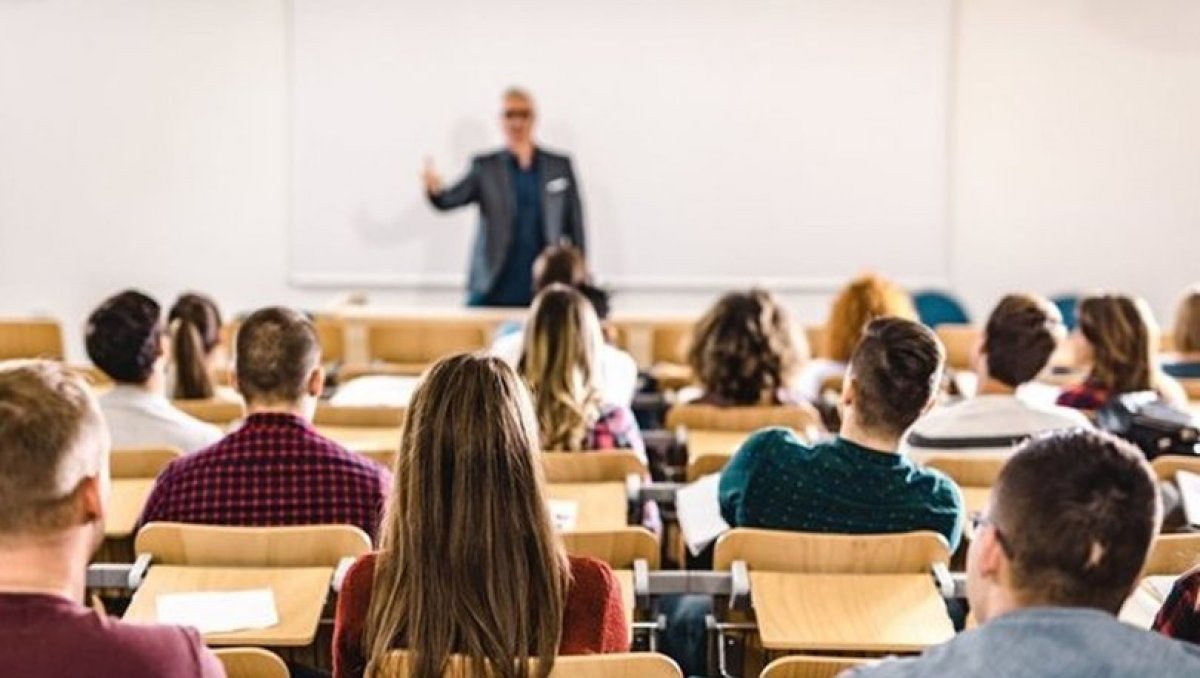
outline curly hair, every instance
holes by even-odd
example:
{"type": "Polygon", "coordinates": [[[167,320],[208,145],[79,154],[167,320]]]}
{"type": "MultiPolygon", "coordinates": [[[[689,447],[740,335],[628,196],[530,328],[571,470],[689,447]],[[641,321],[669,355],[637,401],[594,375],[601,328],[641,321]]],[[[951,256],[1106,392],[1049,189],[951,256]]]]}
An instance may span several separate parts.
{"type": "Polygon", "coordinates": [[[858,343],[867,324],[873,319],[888,316],[917,321],[915,308],[908,293],[891,281],[874,274],[868,274],[852,280],[839,292],[832,305],[826,328],[825,344],[822,357],[839,362],[848,362],[858,343]]]}
{"type": "Polygon", "coordinates": [[[787,312],[769,292],[752,288],[749,292],[731,292],[723,296],[696,324],[688,354],[688,362],[706,394],[736,405],[751,405],[774,401],[778,390],[786,387],[799,366],[802,353],[807,353],[803,340],[795,335],[787,312]]]}
{"type": "Polygon", "coordinates": [[[127,290],[107,299],[89,315],[85,330],[85,343],[88,356],[99,369],[116,382],[126,384],[143,384],[151,377],[156,363],[163,353],[162,339],[163,331],[160,306],[149,295],[133,290],[127,290]]]}

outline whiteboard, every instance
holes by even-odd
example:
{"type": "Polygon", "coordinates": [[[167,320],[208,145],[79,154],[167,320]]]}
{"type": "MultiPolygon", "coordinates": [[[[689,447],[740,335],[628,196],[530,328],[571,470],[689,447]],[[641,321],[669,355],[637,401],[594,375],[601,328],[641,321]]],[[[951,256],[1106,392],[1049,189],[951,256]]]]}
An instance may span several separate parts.
{"type": "Polygon", "coordinates": [[[291,142],[289,263],[293,284],[462,287],[477,215],[473,207],[442,215],[426,205],[418,177],[424,156],[431,156],[448,182],[463,173],[472,154],[500,146],[499,93],[511,83],[530,88],[538,102],[540,143],[572,155],[583,196],[591,261],[604,281],[619,288],[715,288],[757,281],[789,287],[824,285],[869,268],[909,281],[943,280],[949,256],[947,190],[948,91],[952,0],[437,0],[292,0],[290,14],[291,142]]]}

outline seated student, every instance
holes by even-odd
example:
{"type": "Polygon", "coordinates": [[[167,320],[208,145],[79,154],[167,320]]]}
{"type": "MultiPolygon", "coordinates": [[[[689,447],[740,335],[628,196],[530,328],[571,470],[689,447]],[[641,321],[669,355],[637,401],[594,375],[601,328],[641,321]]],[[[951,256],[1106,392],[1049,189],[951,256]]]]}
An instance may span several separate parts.
{"type": "Polygon", "coordinates": [[[172,462],[160,475],[143,511],[139,524],[160,521],[238,526],[275,526],[329,524],[353,524],[372,536],[376,533],[383,502],[391,484],[391,472],[319,434],[310,424],[324,381],[319,340],[313,324],[303,315],[291,309],[272,307],[253,312],[242,324],[236,339],[235,381],[246,402],[247,417],[243,425],[218,443],[198,453],[172,462]]]}
{"type": "MultiPolygon", "coordinates": [[[[583,255],[577,249],[567,246],[553,246],[546,249],[535,262],[533,272],[536,294],[553,284],[567,285],[577,290],[592,303],[593,309],[601,323],[606,320],[609,310],[608,292],[592,285],[583,255]]],[[[604,340],[597,349],[597,362],[605,400],[615,404],[630,405],[637,388],[638,372],[637,364],[629,354],[604,340]]],[[[501,358],[514,367],[518,365],[525,347],[525,328],[517,324],[494,340],[490,353],[501,358]]]]}
{"type": "Polygon", "coordinates": [[[1003,298],[990,315],[975,360],[975,369],[979,379],[977,395],[961,403],[934,410],[917,421],[906,437],[904,452],[964,451],[1002,453],[1011,452],[1016,444],[1036,433],[1063,428],[1090,427],[1087,418],[1078,411],[1063,407],[1034,405],[1019,397],[1016,392],[1020,386],[1032,380],[1043,370],[1065,334],[1060,311],[1047,299],[1027,294],[1013,294],[1003,298]]]}
{"type": "Polygon", "coordinates": [[[1024,444],[1005,466],[993,490],[987,515],[979,519],[967,558],[967,593],[979,626],[915,658],[889,660],[845,674],[855,678],[1040,676],[1059,678],[1089,678],[1103,676],[1200,676],[1200,648],[1176,642],[1117,620],[1116,615],[1135,586],[1159,522],[1159,504],[1153,474],[1140,451],[1124,441],[1100,432],[1076,430],[1045,434],[1024,444]]]}
{"type": "Polygon", "coordinates": [[[1157,358],[1158,337],[1152,314],[1144,301],[1124,295],[1105,294],[1082,298],[1077,305],[1077,326],[1071,337],[1071,347],[1077,363],[1089,365],[1087,376],[1082,383],[1064,390],[1057,399],[1059,405],[1090,411],[1102,408],[1112,397],[1133,392],[1156,391],[1165,403],[1177,407],[1187,407],[1187,397],[1179,383],[1162,373],[1157,358]]]}
{"type": "Polygon", "coordinates": [[[805,339],[794,335],[792,323],[785,309],[772,294],[759,288],[745,292],[726,293],[696,324],[688,353],[688,362],[700,386],[700,393],[691,403],[721,406],[791,405],[809,410],[815,422],[820,420],[814,408],[792,389],[795,373],[808,352],[805,339]]]}
{"type": "Polygon", "coordinates": [[[172,385],[170,390],[174,399],[206,399],[215,398],[234,401],[240,400],[236,393],[227,387],[218,385],[215,375],[228,367],[228,357],[221,340],[223,322],[218,308],[212,298],[196,293],[185,293],[178,298],[168,312],[172,359],[168,375],[172,385]]]}
{"type": "Polygon", "coordinates": [[[517,367],[533,396],[541,434],[542,448],[552,451],[615,449],[632,449],[645,461],[645,448],[636,420],[626,403],[605,401],[604,375],[599,366],[599,356],[603,340],[598,320],[592,306],[580,292],[565,285],[553,284],[540,292],[533,302],[529,324],[524,334],[525,346],[517,367]]]}
{"type": "Polygon", "coordinates": [[[414,676],[439,676],[448,654],[465,655],[472,663],[470,675],[485,675],[482,662],[511,667],[512,661],[537,658],[547,673],[556,655],[629,651],[620,587],[606,563],[589,558],[567,556],[550,520],[538,457],[538,430],[528,393],[512,369],[496,358],[461,354],[434,365],[413,397],[396,467],[396,482],[381,529],[380,552],[362,557],[349,571],[338,599],[333,644],[335,678],[363,677],[367,664],[396,648],[415,653],[414,676]]]}
{"type": "Polygon", "coordinates": [[[735,454],[721,475],[718,494],[722,516],[730,526],[817,532],[850,533],[882,533],[929,530],[942,534],[953,551],[961,538],[963,505],[961,493],[951,480],[936,470],[924,469],[897,453],[901,437],[917,418],[931,406],[936,395],[944,363],[944,350],[933,332],[918,323],[897,318],[879,318],[869,324],[851,358],[841,398],[843,420],[840,437],[811,446],[799,441],[790,429],[773,428],[754,433],[735,454]]]}
{"type": "Polygon", "coordinates": [[[868,274],[850,281],[838,294],[833,301],[825,328],[825,343],[817,352],[818,359],[808,362],[799,376],[797,387],[802,395],[810,401],[815,401],[820,397],[823,385],[827,380],[840,379],[867,323],[874,318],[889,316],[917,320],[916,310],[908,293],[892,282],[874,274],[868,274]]]}
{"type": "Polygon", "coordinates": [[[1174,353],[1163,364],[1164,373],[1176,378],[1200,379],[1200,285],[1187,291],[1178,306],[1173,329],[1174,353]]]}
{"type": "Polygon", "coordinates": [[[1197,567],[1177,579],[1152,624],[1152,629],[1167,636],[1194,644],[1200,645],[1200,567],[1197,567]]]}
{"type": "Polygon", "coordinates": [[[70,676],[94,678],[217,678],[225,675],[219,661],[206,649],[195,629],[126,624],[84,606],[86,570],[90,559],[101,542],[109,495],[108,434],[96,402],[85,383],[58,364],[45,361],[0,362],[0,666],[5,667],[5,674],[25,678],[60,678],[70,676]]]}
{"type": "Polygon", "coordinates": [[[120,293],[103,302],[89,317],[85,331],[87,353],[94,364],[116,383],[113,389],[100,398],[100,406],[111,432],[113,445],[118,448],[169,446],[192,452],[216,442],[223,435],[216,426],[200,421],[175,408],[166,397],[166,373],[167,352],[160,307],[152,298],[133,290],[120,293]]]}

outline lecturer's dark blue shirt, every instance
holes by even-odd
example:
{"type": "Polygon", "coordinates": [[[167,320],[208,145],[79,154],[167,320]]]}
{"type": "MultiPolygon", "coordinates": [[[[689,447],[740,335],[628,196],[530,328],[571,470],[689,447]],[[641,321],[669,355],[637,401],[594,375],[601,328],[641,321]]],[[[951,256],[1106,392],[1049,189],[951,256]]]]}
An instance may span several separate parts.
{"type": "Polygon", "coordinates": [[[532,269],[534,262],[546,245],[543,224],[542,201],[542,174],[539,153],[535,150],[532,163],[528,169],[521,168],[516,156],[511,153],[505,154],[515,206],[512,238],[504,265],[494,287],[487,296],[488,306],[529,306],[533,297],[533,282],[532,269]]]}

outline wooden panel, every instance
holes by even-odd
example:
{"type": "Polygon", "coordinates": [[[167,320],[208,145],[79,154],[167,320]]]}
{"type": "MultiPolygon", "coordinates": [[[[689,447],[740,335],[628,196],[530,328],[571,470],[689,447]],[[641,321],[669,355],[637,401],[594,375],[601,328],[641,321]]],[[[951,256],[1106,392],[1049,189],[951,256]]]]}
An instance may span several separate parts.
{"type": "Polygon", "coordinates": [[[912,459],[919,464],[942,471],[959,485],[963,487],[990,487],[995,484],[997,477],[1011,455],[975,452],[923,452],[913,454],[912,459]]]}
{"type": "Polygon", "coordinates": [[[152,523],[140,529],[135,542],[135,549],[138,554],[151,554],[157,564],[209,567],[336,567],[342,558],[360,556],[372,550],[370,538],[358,528],[347,525],[326,525],[279,527],[226,527],[172,523],[152,523]]]}
{"type": "Polygon", "coordinates": [[[336,427],[365,427],[396,428],[402,427],[405,421],[406,409],[402,407],[380,406],[337,406],[322,402],[317,408],[314,418],[314,424],[319,427],[325,426],[336,427]]]}
{"type": "Polygon", "coordinates": [[[1194,457],[1178,455],[1165,455],[1156,458],[1151,462],[1151,466],[1155,472],[1159,480],[1174,482],[1175,475],[1181,470],[1185,470],[1200,474],[1200,457],[1194,457]]]}
{"type": "Polygon", "coordinates": [[[120,449],[113,450],[110,455],[110,474],[113,479],[155,479],[166,466],[183,455],[180,449],[169,447],[163,448],[142,448],[120,449]]]}
{"type": "Polygon", "coordinates": [[[394,363],[405,363],[428,364],[452,354],[482,350],[491,344],[491,323],[467,319],[426,318],[422,319],[398,319],[372,324],[367,329],[369,359],[394,363]]]}
{"type": "Polygon", "coordinates": [[[153,488],[155,480],[151,478],[141,478],[114,479],[111,484],[111,493],[105,523],[105,537],[109,539],[122,539],[131,537],[137,521],[153,488]]]}
{"type": "Polygon", "coordinates": [[[224,668],[227,678],[289,678],[290,672],[285,662],[275,654],[260,648],[225,648],[214,650],[216,655],[224,668]]]}
{"type": "Polygon", "coordinates": [[[31,358],[40,358],[61,361],[66,357],[61,326],[56,320],[45,318],[12,318],[0,320],[0,360],[31,358]]]}
{"type": "Polygon", "coordinates": [[[184,412],[196,418],[223,428],[227,428],[233,423],[245,417],[244,406],[240,403],[218,398],[208,399],[182,399],[172,401],[174,406],[184,412]]]}
{"type": "MultiPolygon", "coordinates": [[[[672,660],[663,655],[651,653],[632,653],[628,654],[609,654],[562,656],[556,658],[554,667],[549,678],[679,678],[683,675],[672,660]]],[[[367,674],[381,678],[410,678],[410,657],[407,652],[397,651],[387,657],[383,664],[369,667],[367,674]]],[[[462,658],[453,658],[443,678],[472,678],[478,675],[462,658]]],[[[531,667],[529,675],[537,675],[536,668],[531,667]]]]}
{"type": "Polygon", "coordinates": [[[1200,533],[1189,533],[1185,534],[1158,534],[1152,544],[1142,576],[1170,575],[1179,575],[1186,572],[1200,563],[1200,533]]]}
{"type": "Polygon", "coordinates": [[[566,532],[561,535],[566,551],[572,555],[592,557],[606,562],[614,569],[631,569],[635,560],[645,560],[650,570],[657,570],[660,565],[660,545],[653,533],[643,527],[626,527],[622,529],[598,531],[580,531],[566,532]]]}
{"type": "Polygon", "coordinates": [[[949,563],[950,555],[945,539],[937,533],[925,531],[891,534],[854,535],[805,533],[784,531],[738,528],[725,533],[715,545],[714,570],[728,570],[735,560],[745,561],[751,570],[806,573],[903,574],[928,573],[934,563],[949,563]]]}
{"type": "Polygon", "coordinates": [[[844,671],[870,663],[875,660],[862,658],[805,656],[787,656],[774,661],[765,668],[759,678],[836,678],[844,671]]]}
{"type": "Polygon", "coordinates": [[[710,431],[734,431],[751,432],[765,427],[776,426],[790,427],[798,431],[804,431],[811,427],[821,428],[821,420],[818,412],[808,404],[796,405],[719,407],[699,404],[680,404],[672,407],[666,414],[665,428],[672,429],[682,426],[689,430],[696,429],[710,431]]]}
{"type": "Polygon", "coordinates": [[[542,452],[541,461],[546,480],[550,483],[588,483],[618,481],[623,483],[629,475],[644,476],[648,471],[636,454],[629,450],[593,450],[570,452],[542,452]]]}
{"type": "Polygon", "coordinates": [[[581,531],[596,531],[617,530],[627,526],[627,500],[626,487],[623,482],[609,482],[605,483],[572,483],[548,484],[546,492],[549,499],[574,502],[578,505],[577,518],[575,529],[581,531]]]}
{"type": "Polygon", "coordinates": [[[971,325],[955,324],[942,324],[935,329],[936,334],[940,338],[946,349],[948,367],[957,370],[972,370],[976,348],[981,336],[981,330],[971,325]]]}

